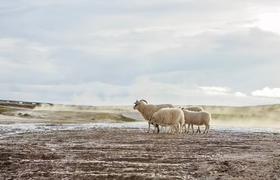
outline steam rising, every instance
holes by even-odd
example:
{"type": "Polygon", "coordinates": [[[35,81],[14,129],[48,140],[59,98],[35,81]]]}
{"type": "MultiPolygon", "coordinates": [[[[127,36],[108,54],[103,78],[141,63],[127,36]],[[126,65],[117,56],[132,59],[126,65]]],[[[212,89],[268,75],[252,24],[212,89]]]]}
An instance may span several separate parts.
{"type": "Polygon", "coordinates": [[[117,111],[122,111],[127,110],[131,108],[130,106],[88,106],[70,105],[57,104],[55,105],[46,104],[42,104],[40,105],[35,107],[34,110],[37,111],[74,111],[72,112],[83,111],[87,112],[98,111],[107,112],[112,111],[116,112],[117,111]]]}

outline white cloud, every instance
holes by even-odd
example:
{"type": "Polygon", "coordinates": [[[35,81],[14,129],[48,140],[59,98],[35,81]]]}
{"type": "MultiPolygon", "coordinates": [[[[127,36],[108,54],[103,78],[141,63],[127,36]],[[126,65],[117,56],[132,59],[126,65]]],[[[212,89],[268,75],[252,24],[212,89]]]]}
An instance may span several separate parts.
{"type": "Polygon", "coordinates": [[[190,104],[202,105],[206,104],[211,105],[246,105],[277,103],[277,99],[269,99],[260,97],[246,96],[246,94],[241,92],[232,92],[229,88],[225,87],[203,87],[203,90],[195,86],[185,83],[178,83],[172,84],[165,82],[154,81],[148,78],[143,77],[134,82],[132,85],[125,86],[113,85],[98,83],[99,84],[93,83],[84,85],[78,93],[76,93],[71,102],[75,104],[86,104],[93,105],[91,104],[109,105],[120,104],[127,105],[131,104],[137,99],[146,99],[152,103],[169,103],[181,105],[192,105],[190,104]],[[209,95],[209,90],[211,92],[209,95]]]}
{"type": "Polygon", "coordinates": [[[236,92],[232,91],[229,87],[210,86],[203,86],[198,88],[201,89],[205,94],[210,95],[221,96],[219,95],[225,96],[225,95],[229,96],[242,97],[247,97],[247,95],[245,93],[241,92],[236,92]]]}
{"type": "Polygon", "coordinates": [[[119,104],[133,102],[136,97],[149,99],[154,102],[163,102],[190,104],[214,104],[218,103],[231,104],[276,102],[275,99],[264,99],[258,96],[252,97],[244,93],[267,84],[271,87],[279,85],[279,79],[275,75],[279,70],[280,63],[277,59],[280,55],[280,36],[274,33],[278,26],[274,24],[275,18],[271,19],[275,12],[270,9],[279,6],[280,2],[275,0],[264,1],[260,0],[237,1],[189,0],[153,0],[133,1],[127,0],[111,1],[84,0],[80,1],[68,0],[47,0],[43,1],[31,0],[1,2],[0,7],[5,10],[0,13],[0,84],[1,98],[11,98],[18,99],[24,97],[28,99],[60,102],[88,104],[119,104]],[[244,78],[247,83],[240,83],[244,78]]]}
{"type": "Polygon", "coordinates": [[[274,32],[280,34],[280,27],[279,23],[277,23],[280,18],[279,8],[276,12],[264,13],[260,14],[256,23],[256,25],[265,30],[268,31],[274,32]]]}
{"type": "Polygon", "coordinates": [[[235,92],[234,95],[238,97],[246,97],[247,95],[245,93],[239,92],[235,92]]]}
{"type": "Polygon", "coordinates": [[[24,84],[28,85],[37,84],[41,84],[53,82],[60,82],[63,78],[64,71],[60,71],[60,67],[55,63],[57,63],[53,56],[54,53],[52,48],[41,43],[22,38],[0,38],[0,84],[6,83],[15,84],[24,84]]]}
{"type": "Polygon", "coordinates": [[[276,103],[277,99],[248,96],[243,96],[244,94],[240,92],[235,93],[229,90],[229,88],[223,87],[209,87],[202,89],[184,82],[173,83],[155,81],[143,76],[131,84],[125,85],[120,85],[98,82],[94,82],[71,84],[58,84],[42,85],[0,84],[0,88],[2,91],[1,95],[6,97],[9,99],[14,99],[34,101],[39,101],[57,103],[92,105],[128,105],[133,103],[137,99],[143,98],[148,100],[149,102],[154,103],[190,104],[196,104],[201,105],[205,104],[216,105],[246,105],[261,104],[276,103]],[[203,91],[208,90],[218,92],[224,92],[220,93],[208,94],[203,91]]]}
{"type": "Polygon", "coordinates": [[[225,95],[229,94],[230,90],[231,92],[230,88],[226,87],[209,86],[201,86],[203,87],[198,87],[202,90],[203,90],[204,93],[211,95],[225,95]]]}
{"type": "Polygon", "coordinates": [[[280,88],[276,88],[264,87],[264,88],[260,90],[256,90],[251,93],[253,97],[254,96],[264,97],[275,98],[280,98],[280,88]]]}

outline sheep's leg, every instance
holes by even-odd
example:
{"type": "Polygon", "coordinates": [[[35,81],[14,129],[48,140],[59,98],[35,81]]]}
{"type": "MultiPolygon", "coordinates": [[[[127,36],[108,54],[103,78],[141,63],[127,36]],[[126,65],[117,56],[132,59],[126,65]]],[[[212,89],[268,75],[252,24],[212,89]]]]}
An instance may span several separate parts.
{"type": "Polygon", "coordinates": [[[160,132],[159,125],[157,123],[155,126],[157,130],[157,134],[158,133],[160,132]]]}
{"type": "Polygon", "coordinates": [[[183,128],[185,127],[185,124],[180,124],[181,129],[179,130],[181,130],[181,134],[185,133],[184,132],[183,128]]]}
{"type": "Polygon", "coordinates": [[[167,133],[171,133],[171,129],[173,129],[169,126],[165,127],[167,128],[167,133]]]}
{"type": "Polygon", "coordinates": [[[209,129],[209,125],[205,125],[205,129],[203,133],[203,134],[207,134],[209,129]]]}
{"type": "Polygon", "coordinates": [[[157,124],[155,125],[153,124],[154,127],[153,132],[154,134],[157,130],[157,124]]]}
{"type": "Polygon", "coordinates": [[[174,126],[169,126],[169,132],[167,133],[172,133],[173,127],[174,126]]]}
{"type": "Polygon", "coordinates": [[[189,133],[190,125],[191,124],[188,124],[188,128],[187,135],[189,133]]]}
{"type": "Polygon", "coordinates": [[[170,126],[170,133],[173,134],[174,132],[174,126],[170,126]]]}
{"type": "Polygon", "coordinates": [[[180,127],[179,123],[175,126],[176,128],[175,134],[176,133],[180,133],[180,127]]]}
{"type": "Polygon", "coordinates": [[[158,124],[153,124],[152,122],[152,124],[154,127],[153,133],[157,133],[161,130],[158,129],[160,128],[158,124]]]}
{"type": "Polygon", "coordinates": [[[171,134],[174,134],[176,130],[176,128],[173,124],[171,127],[171,134]]]}
{"type": "Polygon", "coordinates": [[[170,126],[169,131],[170,134],[174,133],[173,132],[173,126],[170,126]]]}
{"type": "Polygon", "coordinates": [[[149,120],[148,125],[148,129],[147,133],[151,132],[150,131],[150,127],[151,123],[149,120]]]}
{"type": "Polygon", "coordinates": [[[173,130],[172,134],[175,134],[177,130],[177,126],[176,125],[174,126],[173,124],[172,128],[173,130]]]}
{"type": "Polygon", "coordinates": [[[206,130],[206,134],[208,134],[209,129],[210,125],[206,125],[207,129],[206,130]]]}
{"type": "Polygon", "coordinates": [[[193,124],[191,124],[192,132],[193,135],[194,133],[194,131],[193,124]]]}
{"type": "Polygon", "coordinates": [[[171,133],[171,129],[168,125],[167,128],[167,133],[171,133]]]}
{"type": "Polygon", "coordinates": [[[200,127],[198,126],[196,133],[196,134],[200,132],[200,127]]]}
{"type": "Polygon", "coordinates": [[[173,125],[173,133],[171,134],[175,134],[177,132],[178,128],[178,126],[177,125],[173,125]]]}
{"type": "Polygon", "coordinates": [[[180,135],[183,131],[182,127],[183,129],[183,126],[180,122],[179,127],[179,133],[180,135]]]}

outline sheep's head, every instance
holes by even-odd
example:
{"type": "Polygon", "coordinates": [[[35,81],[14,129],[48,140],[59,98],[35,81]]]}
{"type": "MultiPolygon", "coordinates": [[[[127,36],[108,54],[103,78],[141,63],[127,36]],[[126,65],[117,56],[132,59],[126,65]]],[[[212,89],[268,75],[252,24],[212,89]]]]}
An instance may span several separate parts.
{"type": "Polygon", "coordinates": [[[136,100],[134,104],[134,107],[132,108],[137,109],[137,107],[141,104],[146,103],[144,104],[148,104],[148,102],[146,100],[142,99],[140,100],[136,100]]]}
{"type": "Polygon", "coordinates": [[[135,110],[140,103],[140,101],[136,100],[134,104],[133,110],[134,108],[135,110]]]}

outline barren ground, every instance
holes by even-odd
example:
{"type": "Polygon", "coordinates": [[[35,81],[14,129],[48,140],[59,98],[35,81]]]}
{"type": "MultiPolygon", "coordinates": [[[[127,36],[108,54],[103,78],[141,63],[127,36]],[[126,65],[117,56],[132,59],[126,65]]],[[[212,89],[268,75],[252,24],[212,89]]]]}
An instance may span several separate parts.
{"type": "Polygon", "coordinates": [[[28,133],[18,134],[0,139],[0,179],[280,179],[280,133],[248,133],[229,131],[216,131],[212,129],[208,135],[190,135],[182,134],[178,135],[166,134],[157,134],[147,133],[141,128],[93,128],[85,130],[74,130],[28,133]]]}

